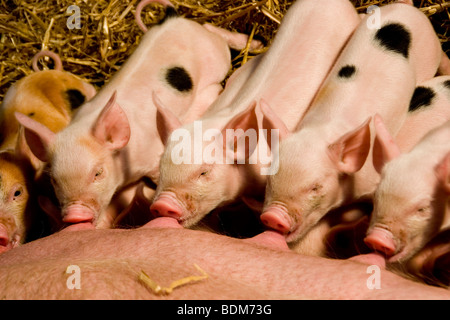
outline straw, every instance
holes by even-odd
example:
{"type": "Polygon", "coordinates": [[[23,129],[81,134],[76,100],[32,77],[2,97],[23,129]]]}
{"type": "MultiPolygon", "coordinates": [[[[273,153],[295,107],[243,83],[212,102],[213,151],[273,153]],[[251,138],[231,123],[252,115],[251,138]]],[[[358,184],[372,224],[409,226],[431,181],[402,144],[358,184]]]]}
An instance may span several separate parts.
{"type": "MultiPolygon", "coordinates": [[[[135,22],[134,15],[138,0],[85,1],[81,0],[30,0],[14,1],[0,0],[0,103],[5,93],[12,83],[33,72],[31,64],[32,57],[41,50],[51,50],[60,55],[64,69],[88,81],[98,88],[102,87],[117,72],[139,43],[143,34],[135,22]],[[68,19],[74,19],[74,11],[66,12],[70,5],[76,5],[80,11],[80,28],[68,29],[68,19]]],[[[249,34],[254,33],[255,38],[262,39],[269,47],[275,35],[281,20],[293,1],[275,0],[237,0],[233,1],[199,0],[173,0],[172,2],[179,13],[187,18],[203,23],[207,22],[230,30],[249,34]]],[[[450,1],[436,1],[416,0],[415,5],[421,8],[430,18],[443,45],[444,50],[450,53],[450,1]]],[[[143,9],[142,19],[148,27],[162,19],[163,12],[152,5],[143,9]]],[[[383,5],[394,1],[377,1],[351,0],[360,13],[365,13],[369,5],[383,5]]],[[[233,71],[252,55],[244,51],[233,60],[233,71]]],[[[41,59],[40,68],[52,68],[51,59],[41,59]]]]}

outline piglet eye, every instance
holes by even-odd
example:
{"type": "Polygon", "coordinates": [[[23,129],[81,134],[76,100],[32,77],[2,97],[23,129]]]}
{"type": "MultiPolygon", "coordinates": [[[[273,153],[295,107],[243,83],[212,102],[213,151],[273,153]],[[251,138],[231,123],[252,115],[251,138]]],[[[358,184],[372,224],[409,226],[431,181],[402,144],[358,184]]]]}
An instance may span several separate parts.
{"type": "Polygon", "coordinates": [[[428,211],[430,207],[431,206],[425,206],[427,207],[422,207],[417,210],[417,211],[419,214],[423,214],[427,212],[428,212],[428,211]]]}
{"type": "Polygon", "coordinates": [[[93,179],[94,181],[99,180],[103,178],[104,169],[103,168],[99,168],[96,172],[95,170],[94,178],[93,179]]]}
{"type": "Polygon", "coordinates": [[[23,187],[19,187],[15,190],[14,191],[12,195],[12,200],[15,200],[23,194],[23,187]]]}
{"type": "Polygon", "coordinates": [[[99,177],[103,172],[103,169],[102,168],[96,172],[95,177],[99,177]]]}

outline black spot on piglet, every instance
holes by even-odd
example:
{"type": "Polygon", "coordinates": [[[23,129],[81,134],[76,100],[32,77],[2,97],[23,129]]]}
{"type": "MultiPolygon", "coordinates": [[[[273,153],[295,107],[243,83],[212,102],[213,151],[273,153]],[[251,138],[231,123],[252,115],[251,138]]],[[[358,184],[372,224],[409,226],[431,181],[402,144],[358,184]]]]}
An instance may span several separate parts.
{"type": "Polygon", "coordinates": [[[431,88],[421,86],[417,86],[415,90],[412,98],[410,102],[409,111],[410,112],[412,112],[422,107],[425,107],[430,106],[436,94],[431,88]]]}
{"type": "Polygon", "coordinates": [[[356,72],[356,67],[352,65],[347,65],[343,67],[339,70],[338,76],[341,78],[346,78],[348,79],[352,77],[356,72]]]}
{"type": "Polygon", "coordinates": [[[71,109],[72,110],[76,109],[82,105],[86,100],[86,98],[84,94],[78,90],[76,89],[70,89],[66,91],[66,97],[70,105],[71,109]]]}
{"type": "Polygon", "coordinates": [[[443,84],[446,88],[450,90],[450,80],[447,80],[443,82],[443,84]]]}
{"type": "Polygon", "coordinates": [[[190,75],[189,74],[183,67],[180,67],[176,66],[178,67],[173,67],[167,70],[166,76],[166,80],[172,87],[181,92],[187,92],[193,89],[193,82],[190,75]]]}
{"type": "Polygon", "coordinates": [[[165,15],[163,19],[158,22],[159,25],[163,24],[166,21],[171,18],[179,17],[178,16],[178,15],[175,9],[176,8],[170,7],[172,6],[167,6],[165,9],[165,15]]]}
{"type": "Polygon", "coordinates": [[[402,25],[398,23],[391,23],[384,26],[375,33],[375,38],[381,46],[388,50],[398,53],[402,55],[406,58],[408,58],[411,41],[411,35],[409,31],[402,25]]]}

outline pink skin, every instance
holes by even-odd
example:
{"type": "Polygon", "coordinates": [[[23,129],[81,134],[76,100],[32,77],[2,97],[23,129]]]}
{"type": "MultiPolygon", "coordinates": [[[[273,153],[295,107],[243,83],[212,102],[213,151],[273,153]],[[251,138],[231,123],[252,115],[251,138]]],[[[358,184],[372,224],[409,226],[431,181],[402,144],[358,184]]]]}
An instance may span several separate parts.
{"type": "MultiPolygon", "coordinates": [[[[289,251],[287,244],[283,235],[273,231],[266,231],[262,233],[251,238],[245,239],[242,241],[249,243],[253,243],[259,245],[276,250],[289,251]]],[[[183,229],[183,226],[180,225],[177,220],[172,217],[157,217],[146,224],[141,228],[172,228],[183,229]]]]}
{"type": "Polygon", "coordinates": [[[166,7],[173,7],[173,5],[170,1],[166,0],[141,0],[136,7],[135,16],[136,22],[141,30],[146,33],[148,30],[146,26],[142,21],[141,16],[142,9],[149,4],[153,3],[157,3],[166,7]]]}
{"type": "Polygon", "coordinates": [[[33,57],[32,62],[33,69],[35,72],[39,72],[40,70],[38,66],[38,60],[42,57],[48,56],[48,57],[52,58],[55,64],[54,70],[57,70],[61,71],[63,70],[62,65],[61,59],[60,59],[59,55],[58,55],[51,51],[44,50],[42,51],[41,51],[33,57]]]}
{"type": "Polygon", "coordinates": [[[283,207],[279,205],[272,205],[265,209],[263,214],[260,217],[261,221],[267,226],[284,234],[290,233],[290,227],[292,224],[292,218],[288,215],[287,210],[283,207]]]}
{"type": "Polygon", "coordinates": [[[183,228],[178,222],[176,219],[169,217],[159,217],[152,220],[140,228],[168,228],[183,229],[183,228]]]}
{"type": "Polygon", "coordinates": [[[184,211],[181,205],[174,194],[170,192],[162,192],[159,196],[157,201],[153,202],[150,208],[151,212],[156,216],[167,217],[171,217],[177,219],[181,219],[184,211]]]}
{"type": "Polygon", "coordinates": [[[268,230],[251,238],[245,239],[242,241],[249,243],[253,243],[259,245],[276,250],[286,251],[290,251],[290,250],[287,244],[284,236],[277,232],[268,230]]]}
{"type": "MultiPolygon", "coordinates": [[[[329,72],[337,56],[360,21],[354,7],[347,1],[336,0],[330,1],[301,0],[291,6],[284,18],[276,38],[268,51],[251,60],[235,73],[229,81],[223,93],[201,118],[203,132],[209,129],[217,129],[225,138],[226,130],[251,130],[267,129],[268,140],[273,129],[279,130],[279,138],[283,139],[290,130],[294,130],[304,116],[323,80],[329,72]],[[332,21],[324,30],[323,20],[332,21]],[[336,16],[330,8],[337,10],[342,14],[336,16]],[[291,38],[293,33],[298,34],[298,39],[291,38]],[[312,46],[317,50],[309,50],[312,46]],[[311,76],[303,77],[306,73],[311,76]]],[[[194,227],[203,217],[216,208],[223,207],[242,200],[254,208],[260,207],[268,174],[261,172],[268,169],[269,164],[263,164],[258,154],[274,146],[270,142],[258,136],[255,148],[241,152],[229,145],[222,144],[218,146],[232,163],[209,163],[203,159],[198,163],[175,163],[170,155],[177,146],[176,140],[171,140],[177,132],[168,132],[166,147],[160,163],[160,179],[155,197],[156,206],[152,207],[166,213],[170,211],[182,215],[179,219],[186,228],[194,227]],[[177,196],[176,206],[167,202],[164,208],[157,198],[169,190],[177,196]]],[[[164,121],[167,128],[178,129],[176,118],[166,114],[164,121]]],[[[192,140],[194,136],[194,125],[184,125],[181,129],[189,132],[192,140]]],[[[201,147],[204,152],[211,144],[204,143],[201,147]]]]}
{"type": "Polygon", "coordinates": [[[1,224],[0,225],[0,254],[11,249],[12,247],[12,243],[10,242],[9,235],[7,231],[6,227],[1,224]]]}
{"type": "Polygon", "coordinates": [[[184,121],[191,121],[201,115],[217,96],[222,89],[220,84],[229,69],[230,55],[226,42],[218,36],[210,32],[198,24],[182,18],[174,18],[161,25],[153,27],[147,31],[139,46],[121,70],[108,85],[97,94],[94,99],[80,108],[71,125],[57,135],[52,135],[48,131],[22,116],[17,118],[26,128],[27,140],[36,156],[42,160],[48,160],[52,163],[50,174],[54,181],[55,191],[62,208],[63,214],[69,214],[64,220],[75,222],[90,220],[96,225],[109,226],[105,221],[105,211],[114,193],[144,176],[148,176],[154,181],[158,180],[159,157],[163,148],[156,125],[147,125],[151,123],[156,124],[158,116],[153,97],[157,95],[173,113],[184,121]],[[190,73],[194,89],[188,94],[179,95],[160,75],[174,65],[181,65],[190,73]],[[90,214],[84,209],[77,208],[69,209],[70,203],[80,201],[84,206],[93,210],[90,214]],[[166,41],[156,41],[163,38],[177,38],[168,45],[166,41]],[[179,29],[185,30],[186,36],[179,38],[179,29]],[[180,46],[189,54],[179,55],[180,46]],[[151,141],[151,146],[144,144],[151,141]],[[202,45],[198,45],[200,38],[202,45]]]}
{"type": "Polygon", "coordinates": [[[431,89],[435,94],[431,105],[409,113],[402,127],[396,136],[392,136],[380,117],[375,118],[376,135],[373,152],[373,162],[376,169],[381,175],[381,180],[374,195],[374,210],[366,243],[375,250],[386,252],[390,262],[407,260],[418,250],[442,227],[448,225],[447,209],[445,203],[448,196],[447,188],[448,164],[446,153],[450,150],[448,144],[446,123],[450,118],[450,111],[448,107],[450,100],[450,90],[445,85],[446,81],[450,80],[450,76],[438,76],[419,85],[431,89]],[[388,232],[383,235],[378,232],[372,234],[371,230],[375,230],[378,225],[388,232]]]}
{"type": "Polygon", "coordinates": [[[85,222],[91,222],[94,218],[94,211],[91,209],[82,204],[71,204],[62,212],[63,218],[63,222],[73,224],[85,222]]]}
{"type": "Polygon", "coordinates": [[[368,254],[364,254],[355,256],[348,259],[348,260],[353,261],[354,261],[369,265],[376,265],[382,268],[386,268],[386,262],[385,258],[381,255],[377,253],[370,253],[368,254]]]}
{"type": "Polygon", "coordinates": [[[367,20],[363,20],[342,52],[297,130],[281,142],[279,156],[280,168],[275,175],[269,176],[266,188],[265,208],[271,208],[271,204],[278,204],[286,209],[290,219],[274,210],[263,213],[261,217],[268,226],[286,234],[288,242],[293,242],[303,238],[322,217],[335,208],[373,194],[379,180],[379,175],[374,168],[371,155],[374,131],[372,119],[377,113],[385,120],[387,129],[392,132],[398,132],[407,114],[409,102],[416,85],[434,76],[441,60],[441,47],[432,26],[426,16],[415,8],[401,4],[392,4],[380,8],[382,24],[395,21],[406,26],[413,35],[420,35],[413,38],[409,59],[412,63],[405,63],[405,59],[399,55],[386,54],[386,50],[377,50],[372,46],[373,31],[366,27],[367,20]],[[356,69],[355,80],[341,81],[338,74],[341,69],[349,65],[354,65],[356,69]],[[381,100],[378,92],[386,92],[381,100]],[[377,76],[387,81],[377,81],[377,76]],[[428,58],[423,60],[423,54],[427,54],[428,58]]]}
{"type": "MultiPolygon", "coordinates": [[[[113,195],[144,177],[148,177],[156,183],[159,178],[159,163],[164,147],[165,136],[161,134],[161,124],[159,119],[165,111],[155,105],[159,103],[167,106],[167,111],[179,118],[181,123],[191,122],[201,116],[223,89],[221,84],[230,67],[230,54],[227,41],[195,22],[179,17],[173,17],[162,24],[154,26],[145,33],[139,46],[114,78],[90,101],[81,107],[68,127],[55,136],[29,119],[19,115],[18,119],[26,129],[27,140],[33,152],[39,159],[51,162],[50,176],[52,177],[56,195],[61,205],[66,221],[80,222],[90,220],[98,227],[111,227],[115,219],[106,212],[113,195]],[[175,86],[167,81],[166,77],[174,66],[182,66],[191,78],[192,90],[180,94],[175,86]],[[68,209],[72,202],[78,202],[94,212],[90,213],[84,208],[68,209]],[[184,30],[181,38],[179,30],[184,30]],[[186,54],[180,55],[180,50],[186,54]]],[[[169,1],[149,1],[170,5],[169,1]]]]}
{"type": "Polygon", "coordinates": [[[374,227],[368,234],[365,238],[364,241],[367,245],[375,250],[384,254],[389,257],[393,255],[396,251],[396,247],[394,242],[392,233],[384,228],[374,227]]]}

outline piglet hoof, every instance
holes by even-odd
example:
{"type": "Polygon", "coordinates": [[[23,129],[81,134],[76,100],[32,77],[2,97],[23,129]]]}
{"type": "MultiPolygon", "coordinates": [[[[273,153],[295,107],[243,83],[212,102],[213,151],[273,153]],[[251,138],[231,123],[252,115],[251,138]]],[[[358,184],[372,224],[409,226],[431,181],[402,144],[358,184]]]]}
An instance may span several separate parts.
{"type": "Polygon", "coordinates": [[[183,229],[183,228],[178,222],[176,219],[169,217],[159,217],[152,220],[141,227],[142,228],[172,228],[183,229]]]}
{"type": "Polygon", "coordinates": [[[245,239],[242,241],[249,243],[255,244],[267,247],[276,250],[288,251],[290,250],[286,242],[284,235],[274,231],[266,231],[251,238],[245,239]]]}
{"type": "Polygon", "coordinates": [[[371,265],[376,265],[384,269],[386,265],[386,261],[384,257],[381,255],[377,253],[371,253],[367,254],[363,254],[352,257],[347,260],[354,261],[364,264],[371,265]]]}

